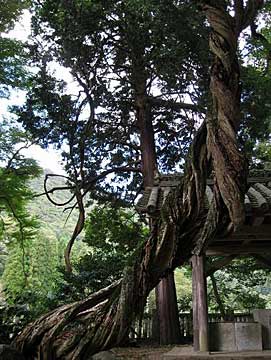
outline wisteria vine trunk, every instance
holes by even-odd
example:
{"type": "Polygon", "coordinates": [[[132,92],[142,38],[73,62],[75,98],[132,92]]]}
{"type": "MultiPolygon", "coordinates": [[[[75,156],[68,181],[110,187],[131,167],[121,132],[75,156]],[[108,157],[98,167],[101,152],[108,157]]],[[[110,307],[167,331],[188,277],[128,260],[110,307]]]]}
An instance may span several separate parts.
{"type": "MultiPolygon", "coordinates": [[[[154,221],[150,235],[143,247],[133,256],[120,281],[92,295],[85,300],[61,307],[45,315],[26,327],[16,339],[14,344],[29,359],[39,358],[45,360],[60,359],[64,360],[86,359],[96,352],[122,344],[127,338],[133,319],[142,312],[149,292],[158,284],[159,280],[191,257],[192,253],[201,253],[207,245],[207,242],[220,232],[226,233],[236,229],[243,222],[244,216],[243,200],[246,187],[246,174],[243,158],[239,152],[236,136],[240,118],[240,91],[239,68],[237,57],[237,44],[240,31],[247,25],[246,8],[237,6],[241,1],[235,1],[235,17],[228,14],[224,1],[198,1],[211,26],[210,47],[214,57],[210,75],[211,105],[205,121],[197,132],[191,147],[184,177],[178,188],[169,194],[163,206],[159,218],[154,221]],[[204,208],[206,180],[212,170],[214,178],[214,198],[207,214],[204,208]]],[[[262,2],[256,1],[248,1],[246,7],[254,5],[254,14],[262,2]]]]}

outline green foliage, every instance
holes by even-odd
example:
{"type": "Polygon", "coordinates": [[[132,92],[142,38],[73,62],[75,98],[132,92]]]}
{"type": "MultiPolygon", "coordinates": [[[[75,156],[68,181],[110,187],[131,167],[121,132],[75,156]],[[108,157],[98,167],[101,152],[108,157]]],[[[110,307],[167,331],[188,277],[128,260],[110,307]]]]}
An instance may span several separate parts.
{"type": "MultiPolygon", "coordinates": [[[[248,310],[258,308],[264,308],[269,305],[270,298],[261,292],[261,288],[265,285],[271,270],[262,269],[252,258],[241,258],[235,260],[225,268],[218,270],[215,274],[218,290],[226,311],[241,310],[248,310]]],[[[208,285],[209,301],[209,308],[214,311],[218,311],[218,307],[213,294],[213,290],[210,282],[208,285]]]]}
{"type": "Polygon", "coordinates": [[[96,251],[101,250],[107,253],[119,253],[128,254],[141,242],[143,237],[142,226],[139,221],[136,221],[134,212],[120,208],[95,207],[89,215],[86,225],[86,232],[84,241],[91,247],[95,247],[96,251]]]}
{"type": "Polygon", "coordinates": [[[6,38],[0,36],[0,45],[1,49],[0,56],[0,98],[4,97],[6,98],[10,95],[10,90],[15,88],[20,89],[27,89],[29,84],[29,75],[28,77],[29,70],[26,68],[28,57],[27,53],[22,43],[18,41],[6,38]]]}
{"type": "Polygon", "coordinates": [[[0,343],[8,344],[15,336],[31,319],[29,316],[29,312],[27,306],[18,304],[14,305],[0,304],[0,343]]]}
{"type": "MultiPolygon", "coordinates": [[[[34,177],[39,175],[41,171],[34,160],[26,158],[20,154],[20,149],[27,145],[28,135],[17,127],[5,121],[0,128],[0,159],[1,163],[0,172],[0,225],[1,267],[2,276],[1,281],[4,286],[5,298],[11,304],[19,303],[28,289],[31,266],[30,258],[33,241],[37,234],[38,222],[27,212],[27,205],[32,197],[32,193],[29,187],[28,182],[34,177]]],[[[5,309],[2,320],[11,332],[17,322],[7,325],[8,317],[5,317],[4,313],[10,314],[9,309],[5,309]]]]}
{"type": "Polygon", "coordinates": [[[190,266],[184,266],[180,269],[175,270],[175,280],[176,288],[177,300],[179,312],[187,312],[191,311],[192,307],[192,291],[191,270],[190,266]]]}
{"type": "Polygon", "coordinates": [[[21,14],[23,10],[29,7],[30,1],[28,0],[1,0],[0,23],[0,32],[2,32],[7,31],[14,27],[15,21],[18,20],[18,19],[21,14]]]}
{"type": "Polygon", "coordinates": [[[19,41],[6,37],[5,33],[12,29],[16,21],[22,13],[23,10],[28,8],[30,4],[30,1],[24,0],[8,0],[10,1],[2,0],[0,3],[1,8],[0,15],[0,92],[0,97],[8,97],[11,89],[17,88],[24,89],[28,88],[28,74],[30,70],[26,68],[28,56],[28,53],[24,45],[19,41]]]}
{"type": "Polygon", "coordinates": [[[31,199],[32,195],[27,183],[30,179],[40,174],[40,169],[34,160],[23,157],[17,147],[26,139],[27,135],[14,126],[11,126],[5,121],[0,128],[0,160],[2,165],[0,168],[0,226],[2,235],[10,233],[12,237],[22,244],[24,243],[24,240],[33,236],[32,229],[36,225],[34,219],[31,218],[27,212],[26,207],[27,202],[31,199]]]}
{"type": "MultiPolygon", "coordinates": [[[[36,230],[32,237],[27,239],[24,243],[24,263],[22,263],[22,249],[19,242],[14,241],[13,237],[10,236],[5,248],[7,253],[6,258],[6,262],[2,280],[5,290],[5,298],[11,307],[20,304],[27,308],[27,315],[23,321],[27,321],[57,305],[59,301],[58,297],[59,285],[62,280],[62,275],[59,268],[64,266],[64,250],[69,239],[70,234],[73,229],[76,222],[76,214],[72,214],[65,225],[66,216],[61,209],[57,208],[48,201],[42,196],[33,198],[28,202],[27,207],[28,211],[39,218],[39,229],[36,230]]],[[[43,182],[45,173],[29,181],[28,185],[34,193],[42,193],[43,189],[43,182]]],[[[57,193],[54,200],[61,201],[69,198],[71,194],[57,193]]],[[[63,180],[58,178],[54,180],[52,186],[59,186],[63,185],[63,180]]],[[[73,251],[80,257],[80,241],[73,251]]]]}
{"type": "Polygon", "coordinates": [[[33,31],[36,36],[42,38],[42,42],[33,41],[32,52],[33,64],[40,69],[33,79],[33,85],[28,94],[26,105],[16,110],[20,120],[40,141],[45,147],[50,142],[60,146],[64,141],[70,148],[64,155],[69,175],[74,179],[74,168],[84,168],[85,179],[92,179],[103,170],[116,166],[130,169],[133,165],[138,171],[116,172],[115,176],[108,181],[99,182],[91,194],[92,198],[113,201],[116,197],[131,204],[142,181],[142,176],[137,165],[140,157],[139,136],[139,129],[135,119],[136,107],[135,98],[139,91],[142,81],[146,83],[144,91],[151,105],[151,115],[156,136],[157,157],[161,171],[172,171],[180,165],[190,143],[194,129],[194,119],[187,121],[187,114],[164,104],[167,100],[182,102],[187,93],[203,109],[207,101],[205,96],[208,85],[207,71],[209,60],[208,55],[206,23],[194,6],[185,2],[129,1],[122,2],[110,1],[85,1],[57,2],[48,0],[37,4],[33,24],[33,31]],[[81,91],[77,96],[72,96],[50,69],[53,60],[70,69],[73,76],[81,91]],[[190,91],[197,82],[197,92],[190,91]]]}
{"type": "Polygon", "coordinates": [[[269,90],[271,86],[271,74],[262,75],[261,71],[253,66],[249,65],[242,68],[243,89],[242,96],[242,105],[243,120],[241,124],[241,131],[243,144],[247,154],[251,156],[259,155],[255,149],[255,145],[260,142],[270,142],[271,120],[271,102],[269,94],[269,90]]]}
{"type": "Polygon", "coordinates": [[[97,206],[90,211],[87,221],[84,241],[88,246],[88,252],[74,265],[75,271],[73,274],[65,274],[66,283],[61,291],[64,297],[68,296],[74,299],[81,299],[88,294],[109,285],[114,281],[120,278],[124,267],[128,259],[134,252],[135,248],[139,246],[145,238],[147,234],[147,230],[141,224],[134,213],[130,210],[120,208],[106,207],[99,207],[97,206]]]}
{"type": "Polygon", "coordinates": [[[63,264],[63,256],[60,256],[60,251],[63,255],[63,246],[56,238],[50,239],[40,229],[32,239],[24,243],[24,254],[22,254],[22,247],[16,242],[10,242],[7,248],[7,258],[4,271],[1,280],[3,284],[5,304],[3,310],[1,328],[6,327],[6,333],[15,335],[28,323],[41,314],[57,306],[58,302],[56,296],[61,277],[58,267],[63,264]],[[21,260],[23,256],[24,262],[21,260]]]}
{"type": "Polygon", "coordinates": [[[261,162],[260,163],[269,169],[270,169],[271,163],[271,141],[264,141],[266,142],[261,142],[257,144],[254,150],[254,155],[257,160],[261,162]]]}
{"type": "MultiPolygon", "coordinates": [[[[20,248],[14,244],[8,247],[8,257],[2,279],[5,290],[5,297],[7,302],[12,305],[18,304],[23,304],[27,307],[29,314],[32,318],[46,311],[56,305],[56,301],[55,297],[58,286],[61,279],[61,275],[58,270],[58,267],[63,264],[62,257],[59,256],[60,251],[59,247],[60,245],[55,238],[51,239],[47,237],[43,232],[39,231],[36,237],[32,241],[25,245],[25,251],[27,254],[27,277],[25,282],[23,270],[20,266],[20,261],[21,255],[20,248]]],[[[63,248],[60,249],[63,253],[63,248]]]]}
{"type": "Polygon", "coordinates": [[[241,104],[242,118],[240,132],[242,139],[243,147],[251,163],[255,166],[255,160],[259,160],[258,155],[260,155],[257,149],[258,144],[262,142],[270,142],[271,120],[271,102],[270,97],[271,77],[270,59],[271,47],[271,35],[270,26],[271,22],[270,13],[270,3],[266,1],[259,17],[261,19],[255,27],[256,34],[252,37],[245,35],[247,41],[240,55],[242,65],[241,70],[242,87],[241,104]]]}

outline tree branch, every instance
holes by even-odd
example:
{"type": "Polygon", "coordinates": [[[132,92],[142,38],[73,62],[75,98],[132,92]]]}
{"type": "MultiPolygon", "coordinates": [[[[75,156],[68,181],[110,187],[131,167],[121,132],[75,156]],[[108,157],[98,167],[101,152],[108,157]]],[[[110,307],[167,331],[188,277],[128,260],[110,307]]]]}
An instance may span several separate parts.
{"type": "Polygon", "coordinates": [[[79,210],[79,213],[77,223],[74,230],[71,238],[68,243],[66,248],[64,254],[66,269],[67,272],[72,272],[72,268],[70,260],[70,255],[74,242],[83,229],[85,221],[85,210],[83,202],[83,197],[81,193],[80,189],[77,189],[76,194],[76,202],[78,206],[79,210]]]}
{"type": "Polygon", "coordinates": [[[59,203],[52,199],[50,195],[48,195],[54,192],[54,191],[59,190],[70,189],[75,188],[75,186],[71,187],[56,187],[49,190],[47,188],[47,182],[50,176],[51,177],[60,177],[65,178],[71,181],[72,181],[72,179],[68,177],[63,175],[53,174],[46,174],[44,181],[44,193],[43,193],[38,196],[45,194],[47,198],[50,202],[56,206],[64,206],[68,204],[75,198],[75,194],[73,194],[70,198],[70,199],[63,203],[59,203]]]}
{"type": "Polygon", "coordinates": [[[235,26],[237,35],[238,34],[241,32],[242,28],[243,21],[244,15],[244,5],[243,0],[235,0],[234,3],[235,19],[236,24],[235,26]]]}
{"type": "Polygon", "coordinates": [[[15,160],[17,156],[23,149],[27,149],[29,148],[37,142],[35,141],[34,141],[29,144],[24,145],[22,146],[13,154],[12,155],[7,164],[5,168],[7,170],[9,170],[11,166],[13,161],[15,160]]]}
{"type": "Polygon", "coordinates": [[[178,102],[177,102],[173,100],[164,100],[159,98],[149,97],[148,96],[148,100],[153,107],[162,107],[177,111],[182,110],[190,110],[195,112],[204,113],[205,111],[204,109],[197,105],[193,104],[178,102]]]}
{"type": "Polygon", "coordinates": [[[226,266],[234,259],[238,256],[236,255],[229,255],[231,256],[223,257],[223,258],[212,263],[207,267],[206,272],[206,277],[212,276],[216,271],[221,269],[226,266]]]}
{"type": "Polygon", "coordinates": [[[213,288],[215,298],[219,309],[222,317],[225,322],[226,319],[226,315],[224,307],[224,305],[220,296],[216,282],[216,280],[214,274],[211,274],[210,276],[213,288]]]}
{"type": "Polygon", "coordinates": [[[245,30],[244,29],[252,24],[258,11],[263,7],[264,3],[264,1],[262,0],[248,0],[246,7],[245,5],[243,20],[242,26],[241,30],[245,30]]]}

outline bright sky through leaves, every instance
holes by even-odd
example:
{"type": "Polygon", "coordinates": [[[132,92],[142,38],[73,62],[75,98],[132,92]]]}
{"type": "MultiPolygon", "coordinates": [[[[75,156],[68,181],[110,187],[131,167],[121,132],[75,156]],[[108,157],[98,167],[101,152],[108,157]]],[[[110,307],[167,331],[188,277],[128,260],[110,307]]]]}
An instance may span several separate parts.
{"type": "MultiPolygon", "coordinates": [[[[65,173],[61,165],[61,153],[50,147],[46,150],[42,149],[40,146],[34,145],[31,148],[23,150],[22,153],[24,156],[33,158],[38,161],[39,164],[42,168],[51,170],[55,173],[61,174],[65,173]]],[[[30,33],[30,26],[31,16],[29,11],[24,11],[20,19],[16,24],[13,30],[12,30],[7,34],[2,35],[9,38],[14,38],[23,41],[27,41],[28,37],[30,33]]],[[[25,95],[23,91],[12,91],[9,99],[0,99],[1,109],[2,109],[1,118],[6,117],[7,119],[10,115],[8,113],[8,106],[16,104],[16,105],[23,104],[25,100],[25,95]]],[[[0,122],[2,121],[0,118],[0,122]]]]}

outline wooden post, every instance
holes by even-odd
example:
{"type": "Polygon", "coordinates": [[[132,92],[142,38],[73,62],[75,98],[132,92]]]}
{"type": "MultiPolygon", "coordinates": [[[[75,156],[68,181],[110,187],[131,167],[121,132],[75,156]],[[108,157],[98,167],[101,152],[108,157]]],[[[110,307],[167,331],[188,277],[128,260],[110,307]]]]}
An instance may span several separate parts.
{"type": "Polygon", "coordinates": [[[208,341],[208,320],[207,297],[207,293],[205,271],[204,267],[205,261],[205,255],[200,256],[194,255],[192,258],[192,269],[193,303],[193,315],[194,351],[203,351],[205,352],[209,350],[208,341]]]}
{"type": "Polygon", "coordinates": [[[197,270],[196,272],[197,265],[196,256],[195,254],[192,258],[192,295],[193,315],[193,347],[194,351],[199,351],[199,337],[198,318],[198,311],[197,292],[197,270]]]}

